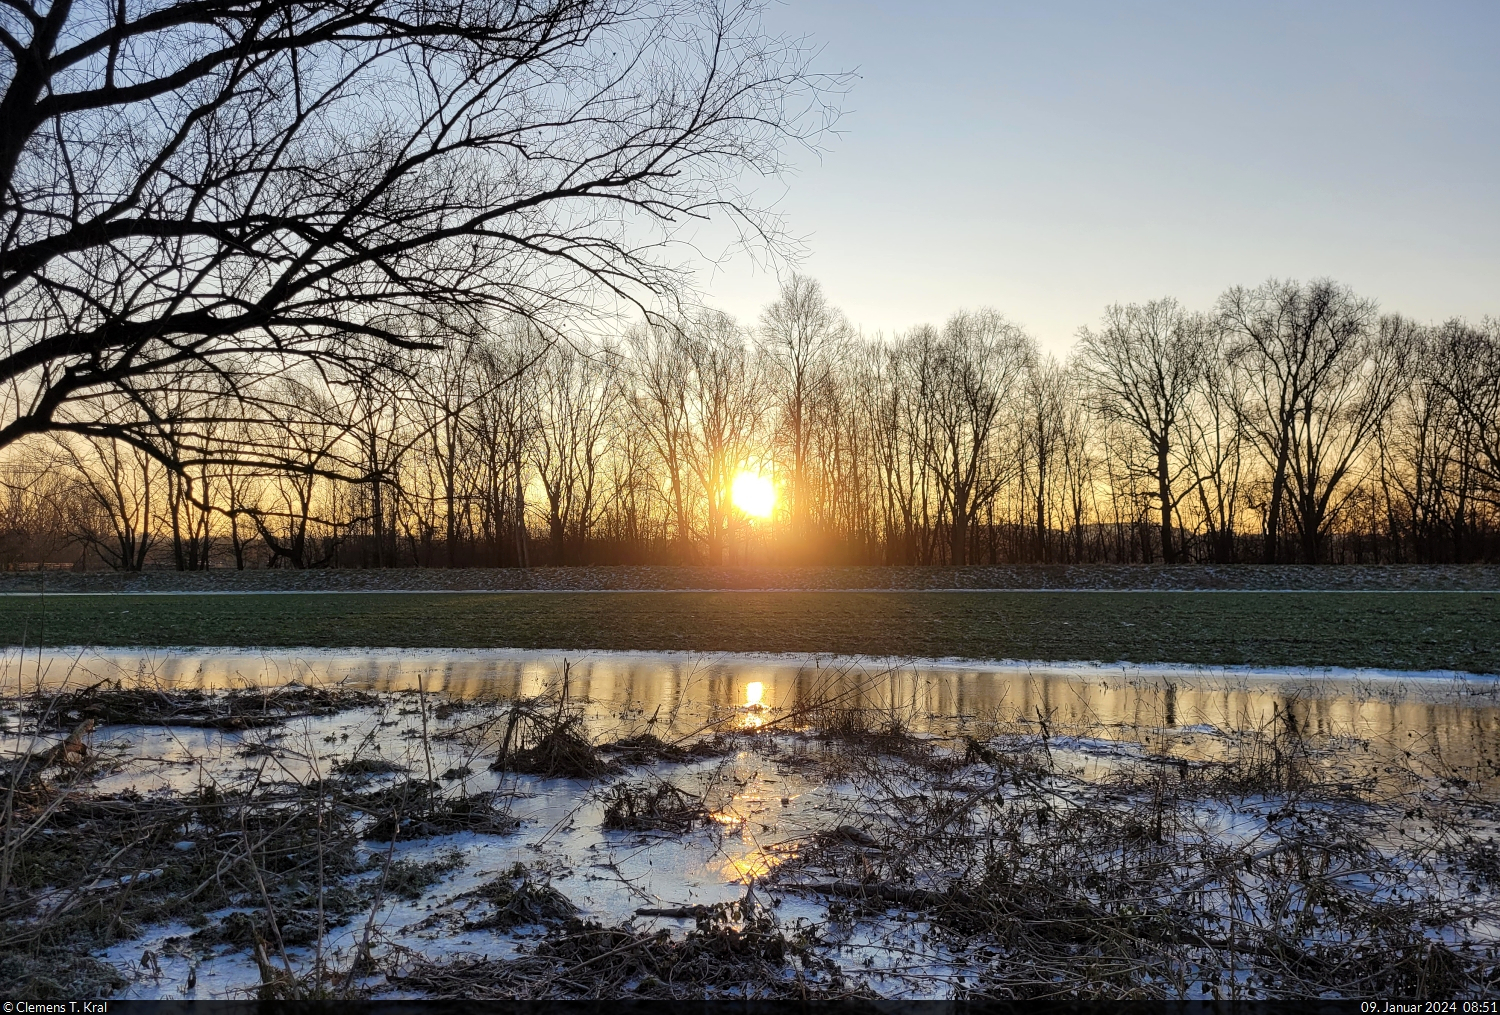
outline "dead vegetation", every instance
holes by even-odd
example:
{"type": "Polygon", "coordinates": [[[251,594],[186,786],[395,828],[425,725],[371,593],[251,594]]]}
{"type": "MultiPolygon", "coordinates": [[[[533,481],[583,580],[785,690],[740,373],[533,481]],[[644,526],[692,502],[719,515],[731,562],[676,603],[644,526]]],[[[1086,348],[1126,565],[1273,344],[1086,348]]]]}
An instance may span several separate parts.
{"type": "Polygon", "coordinates": [[[466,922],[466,929],[483,929],[508,930],[525,925],[557,923],[574,917],[579,910],[564,894],[518,862],[509,872],[485,884],[469,894],[489,905],[489,912],[479,919],[466,922]]]}
{"type": "MultiPolygon", "coordinates": [[[[51,786],[50,799],[14,807],[7,816],[0,928],[0,949],[20,961],[16,996],[81,996],[56,989],[79,964],[71,958],[136,935],[147,925],[179,920],[200,927],[191,945],[273,943],[276,950],[317,942],[331,928],[347,923],[363,898],[342,880],[357,870],[353,812],[328,795],[260,784],[227,793],[207,784],[192,794],[144,797],[130,792],[108,796],[89,793],[76,786],[51,786]],[[243,911],[210,925],[203,914],[235,906],[243,911]]],[[[118,972],[105,976],[95,969],[97,982],[119,984],[126,978],[118,972]]]]}
{"type": "Polygon", "coordinates": [[[362,833],[364,838],[383,842],[408,840],[465,832],[493,835],[508,835],[516,829],[517,823],[506,810],[504,800],[493,792],[445,795],[437,784],[413,781],[380,793],[366,795],[358,800],[359,806],[375,818],[362,833]]]}
{"type": "Polygon", "coordinates": [[[244,730],[280,725],[298,716],[321,716],[378,704],[374,695],[337,687],[314,687],[292,684],[276,688],[235,690],[225,693],[163,687],[125,687],[119,680],[100,682],[80,689],[58,693],[35,693],[27,699],[22,713],[34,719],[42,730],[66,728],[83,721],[92,721],[94,725],[171,726],[228,730],[244,730]]]}
{"type": "Polygon", "coordinates": [[[409,767],[383,758],[373,757],[357,757],[335,763],[332,770],[342,777],[353,780],[360,780],[387,775],[409,773],[409,767]]]}
{"type": "MultiPolygon", "coordinates": [[[[541,870],[519,864],[443,902],[441,892],[466,859],[446,845],[397,855],[397,847],[460,831],[500,837],[516,831],[509,791],[467,791],[468,764],[434,763],[426,722],[439,712],[423,696],[399,715],[420,732],[399,762],[359,743],[352,756],[296,777],[292,737],[264,736],[235,779],[204,780],[189,792],[98,791],[90,787],[107,768],[81,719],[13,763],[1,789],[6,808],[0,871],[0,993],[17,998],[108,996],[132,976],[87,954],[171,920],[193,928],[168,944],[185,956],[235,948],[253,955],[265,999],[333,998],[391,989],[445,998],[822,998],[873,996],[882,966],[909,993],[974,999],[1416,997],[1482,997],[1500,987],[1500,959],[1486,925],[1500,887],[1495,801],[1489,790],[1428,758],[1374,760],[1308,728],[1295,701],[1276,709],[1267,725],[1226,734],[1212,759],[1123,750],[1085,779],[1072,761],[1085,738],[1044,715],[969,723],[960,734],[932,736],[902,710],[815,698],[770,724],[681,747],[648,730],[596,747],[577,702],[534,700],[450,711],[477,758],[493,752],[503,788],[515,772],[547,778],[607,779],[625,767],[683,766],[572,793],[601,809],[604,829],[689,836],[712,821],[709,792],[733,794],[729,761],[690,767],[732,748],[783,774],[839,783],[843,812],[789,844],[767,835],[770,869],[740,904],[640,907],[636,918],[693,918],[686,933],[593,922],[541,870]],[[422,925],[471,932],[541,934],[515,958],[438,962],[380,941],[375,916],[398,899],[437,908],[422,925]],[[821,907],[820,922],[777,921],[777,903],[792,897],[821,907]],[[330,930],[353,927],[361,943],[353,956],[324,954],[330,930]],[[868,941],[861,961],[844,958],[853,939],[868,941]]],[[[242,707],[183,700],[171,715],[249,715],[242,707]]],[[[263,714],[322,707],[295,689],[263,714]]]]}
{"type": "Polygon", "coordinates": [[[516,702],[508,708],[500,724],[503,728],[496,757],[490,770],[557,778],[595,779],[613,771],[614,767],[591,742],[582,715],[568,709],[565,700],[555,705],[530,701],[516,702]]]}
{"type": "Polygon", "coordinates": [[[448,874],[462,867],[464,860],[462,853],[451,849],[427,862],[404,859],[391,860],[384,856],[371,856],[367,864],[368,869],[380,872],[382,878],[381,887],[386,894],[408,900],[415,900],[421,897],[426,890],[437,884],[448,874]]]}
{"type": "Polygon", "coordinates": [[[600,751],[612,756],[618,764],[626,766],[643,766],[662,762],[679,763],[688,761],[701,754],[705,746],[711,746],[703,741],[693,749],[666,742],[650,731],[619,739],[601,746],[600,751]]]}
{"type": "Polygon", "coordinates": [[[436,998],[503,999],[779,999],[824,1000],[871,995],[847,979],[837,965],[816,953],[813,937],[788,937],[772,918],[756,914],[732,923],[729,907],[721,907],[678,940],[665,931],[652,933],[627,927],[609,927],[574,919],[548,934],[531,952],[511,960],[469,960],[443,964],[420,962],[391,980],[398,987],[436,998]]]}
{"type": "Polygon", "coordinates": [[[647,783],[617,783],[606,792],[602,827],[608,830],[687,832],[712,820],[701,796],[693,796],[672,783],[665,780],[647,783]]]}
{"type": "Polygon", "coordinates": [[[799,723],[819,737],[858,753],[926,760],[933,758],[933,744],[915,735],[908,717],[899,710],[853,705],[843,705],[835,700],[806,707],[798,717],[799,723]]]}
{"type": "Polygon", "coordinates": [[[50,948],[31,952],[13,951],[0,955],[0,995],[18,1001],[51,1001],[69,999],[91,999],[108,997],[128,983],[128,978],[113,966],[87,955],[80,955],[63,948],[50,948]]]}
{"type": "MultiPolygon", "coordinates": [[[[263,986],[273,998],[323,996],[329,990],[325,968],[309,978],[297,973],[286,949],[312,948],[316,957],[329,930],[348,925],[360,911],[385,897],[414,898],[455,865],[452,858],[424,862],[378,857],[371,863],[360,859],[361,839],[405,840],[463,830],[507,835],[516,825],[493,794],[445,794],[437,783],[409,778],[373,790],[358,787],[371,779],[407,771],[410,766],[358,755],[332,767],[338,778],[320,778],[315,767],[299,778],[286,767],[307,756],[276,734],[229,753],[250,758],[251,767],[230,780],[204,775],[192,790],[99,793],[92,784],[112,770],[90,746],[94,723],[207,727],[232,733],[379,703],[375,696],[297,686],[252,694],[144,691],[98,686],[19,703],[35,732],[8,764],[0,794],[0,955],[0,986],[13,998],[105,997],[130,979],[120,970],[83,955],[133,937],[147,926],[182,920],[195,930],[172,945],[185,955],[224,946],[251,950],[270,978],[263,986]],[[44,731],[88,713],[69,735],[49,747],[44,731]]],[[[148,951],[141,960],[148,973],[158,958],[148,951]]]]}
{"type": "Polygon", "coordinates": [[[934,784],[930,765],[909,753],[868,757],[860,775],[866,807],[881,819],[864,827],[843,826],[813,836],[773,878],[778,889],[825,900],[831,919],[877,926],[916,920],[977,972],[959,991],[971,998],[1288,998],[1390,995],[1421,997],[1487,996],[1500,982],[1496,942],[1470,936],[1494,899],[1476,897],[1493,857],[1493,839],[1478,841],[1455,822],[1469,796],[1443,794],[1442,783],[1417,782],[1425,802],[1374,795],[1374,779],[1350,780],[1344,760],[1297,725],[1290,710],[1278,710],[1267,729],[1240,731],[1219,763],[1194,765],[1148,756],[1087,782],[1058,773],[1054,730],[969,741],[952,752],[965,764],[934,784]]]}
{"type": "Polygon", "coordinates": [[[1500,844],[1493,830],[1482,839],[1464,831],[1456,841],[1444,842],[1439,850],[1440,856],[1469,878],[1468,887],[1471,892],[1477,892],[1483,888],[1500,890],[1500,844]]]}

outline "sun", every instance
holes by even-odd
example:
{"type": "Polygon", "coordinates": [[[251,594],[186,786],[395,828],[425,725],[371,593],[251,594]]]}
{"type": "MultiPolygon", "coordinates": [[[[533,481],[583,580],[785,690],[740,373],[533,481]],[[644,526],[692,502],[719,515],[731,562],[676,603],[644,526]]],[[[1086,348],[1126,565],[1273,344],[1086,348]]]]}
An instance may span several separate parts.
{"type": "Polygon", "coordinates": [[[770,517],[775,507],[776,493],[773,484],[768,478],[743,470],[733,480],[731,491],[731,498],[735,507],[752,518],[765,519],[770,517]]]}

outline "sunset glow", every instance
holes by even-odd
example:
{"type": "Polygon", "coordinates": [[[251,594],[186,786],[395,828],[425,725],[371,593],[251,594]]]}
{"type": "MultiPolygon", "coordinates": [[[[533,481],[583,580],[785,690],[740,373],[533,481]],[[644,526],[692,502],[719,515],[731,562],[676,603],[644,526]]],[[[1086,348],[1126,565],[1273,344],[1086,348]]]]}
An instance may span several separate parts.
{"type": "Polygon", "coordinates": [[[772,482],[767,478],[751,472],[740,472],[734,479],[731,489],[731,498],[734,506],[746,515],[758,519],[766,519],[770,517],[775,507],[776,493],[772,482]]]}

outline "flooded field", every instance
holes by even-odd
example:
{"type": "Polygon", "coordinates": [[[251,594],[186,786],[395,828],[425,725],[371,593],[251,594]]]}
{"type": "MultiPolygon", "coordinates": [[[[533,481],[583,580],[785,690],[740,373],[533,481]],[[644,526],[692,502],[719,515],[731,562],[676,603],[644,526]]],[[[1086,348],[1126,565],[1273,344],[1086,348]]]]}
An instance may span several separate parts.
{"type": "Polygon", "coordinates": [[[660,736],[689,737],[711,731],[753,728],[830,704],[888,717],[926,735],[952,736],[1001,723],[1050,728],[1059,733],[1144,747],[1160,755],[1205,760],[1221,757],[1229,733],[1267,728],[1284,713],[1307,735],[1355,740],[1381,755],[1407,756],[1413,749],[1482,783],[1497,777],[1486,764],[1500,739],[1500,678],[1461,674],[1115,665],[990,664],[672,653],[567,653],[506,650],[357,652],[304,650],[299,653],[122,651],[87,650],[9,656],[4,670],[12,694],[99,684],[201,691],[237,691],[297,684],[390,694],[423,691],[453,700],[492,703],[559,694],[566,667],[569,699],[579,706],[593,736],[607,738],[649,719],[660,736]]]}
{"type": "Polygon", "coordinates": [[[224,997],[455,996],[484,997],[1118,997],[1479,996],[1497,986],[1500,897],[1500,683],[1466,675],[951,664],[826,658],[489,652],[164,653],[73,651],[6,659],[6,791],[0,989],[8,996],[224,997]]]}

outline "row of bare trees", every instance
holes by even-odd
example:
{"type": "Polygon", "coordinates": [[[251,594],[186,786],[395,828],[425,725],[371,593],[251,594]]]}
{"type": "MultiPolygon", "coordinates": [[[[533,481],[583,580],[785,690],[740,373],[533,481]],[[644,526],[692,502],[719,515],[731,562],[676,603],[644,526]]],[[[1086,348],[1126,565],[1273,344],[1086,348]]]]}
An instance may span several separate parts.
{"type": "Polygon", "coordinates": [[[482,543],[491,557],[526,559],[535,483],[557,500],[552,513],[595,517],[599,507],[575,488],[576,469],[595,477],[599,463],[572,459],[586,434],[551,429],[534,384],[575,391],[599,369],[540,357],[533,334],[520,341],[475,323],[518,320],[555,343],[571,321],[676,307],[690,282],[677,235],[682,225],[718,219],[732,244],[779,255],[792,245],[755,188],[780,172],[790,150],[819,146],[849,77],[813,72],[814,44],[767,28],[761,0],[180,0],[8,0],[0,6],[0,440],[11,560],[35,564],[82,547],[109,566],[248,564],[455,562],[482,543]]]}
{"type": "Polygon", "coordinates": [[[767,29],[761,0],[359,0],[6,0],[0,9],[0,555],[8,566],[74,562],[115,567],[463,565],[636,561],[893,561],[1474,560],[1495,558],[1500,381],[1494,322],[1416,325],[1333,283],[1265,283],[1192,313],[1170,301],[1110,309],[1064,364],[1042,355],[1019,327],[988,310],[885,338],[858,337],[810,279],[795,279],[753,327],[691,307],[692,283],[682,225],[727,224],[726,244],[781,256],[794,245],[756,192],[796,148],[819,147],[850,77],[814,73],[815,45],[767,29]],[[755,521],[732,502],[733,479],[745,470],[773,478],[781,497],[773,517],[755,521]],[[582,322],[642,320],[636,329],[589,335],[582,322]]]}
{"type": "Polygon", "coordinates": [[[1066,363],[1043,355],[1024,331],[993,310],[957,313],[943,325],[875,339],[857,335],[812,279],[794,277],[753,327],[713,311],[596,338],[556,335],[518,317],[422,319],[426,342],[383,347],[351,364],[303,364],[261,381],[249,415],[239,392],[196,383],[100,407],[100,418],[151,417],[154,447],[91,434],[51,433],[10,448],[1,498],[7,564],[83,560],[115,568],[519,565],[636,562],[710,563],[1271,562],[1500,560],[1500,329],[1494,321],[1426,326],[1389,314],[1335,282],[1280,282],[1228,290],[1210,310],[1191,311],[1171,300],[1108,308],[1097,326],[1084,329],[1066,363]],[[779,496],[771,518],[752,518],[731,502],[733,480],[744,471],[772,479],[779,496]]]}

